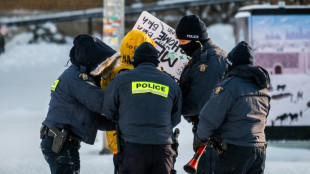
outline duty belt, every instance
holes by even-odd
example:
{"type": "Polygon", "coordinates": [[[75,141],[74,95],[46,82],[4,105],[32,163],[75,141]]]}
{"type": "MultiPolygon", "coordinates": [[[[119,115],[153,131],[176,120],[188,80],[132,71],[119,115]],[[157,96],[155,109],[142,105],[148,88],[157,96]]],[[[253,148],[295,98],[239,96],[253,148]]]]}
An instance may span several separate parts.
{"type": "MultiPolygon", "coordinates": [[[[42,125],[40,133],[40,138],[42,139],[46,136],[55,137],[56,135],[53,131],[46,126],[44,125],[42,125]]],[[[81,138],[80,138],[76,136],[72,135],[72,133],[69,133],[68,137],[67,135],[66,141],[79,143],[81,142],[81,138]]]]}

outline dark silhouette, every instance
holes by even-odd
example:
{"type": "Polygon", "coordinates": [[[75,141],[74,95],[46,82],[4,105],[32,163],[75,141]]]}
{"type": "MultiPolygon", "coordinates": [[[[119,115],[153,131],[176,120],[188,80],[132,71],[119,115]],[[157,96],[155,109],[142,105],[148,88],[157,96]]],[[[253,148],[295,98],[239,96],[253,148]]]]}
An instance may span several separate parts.
{"type": "Polygon", "coordinates": [[[298,100],[303,98],[303,91],[298,91],[296,101],[300,101],[298,100]]]}
{"type": "Polygon", "coordinates": [[[272,95],[271,98],[274,99],[281,99],[286,97],[291,96],[291,100],[293,95],[292,93],[282,93],[280,94],[272,95]]]}
{"type": "Polygon", "coordinates": [[[277,85],[277,91],[281,90],[284,91],[286,87],[285,83],[284,85],[277,85]]]}
{"type": "Polygon", "coordinates": [[[296,120],[297,122],[298,118],[298,114],[297,113],[293,114],[289,113],[290,119],[290,123],[291,125],[292,121],[296,120]]]}
{"type": "Polygon", "coordinates": [[[276,116],[276,121],[279,120],[280,120],[281,123],[280,123],[282,127],[282,122],[287,119],[287,118],[289,115],[285,113],[286,114],[281,115],[277,117],[276,116]]]}

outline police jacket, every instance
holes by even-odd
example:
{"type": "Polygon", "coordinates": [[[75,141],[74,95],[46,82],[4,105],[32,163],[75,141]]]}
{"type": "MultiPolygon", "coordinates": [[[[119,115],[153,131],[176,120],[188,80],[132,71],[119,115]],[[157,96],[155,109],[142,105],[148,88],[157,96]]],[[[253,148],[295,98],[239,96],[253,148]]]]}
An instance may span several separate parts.
{"type": "Polygon", "coordinates": [[[203,44],[203,50],[198,49],[193,53],[192,58],[189,62],[185,67],[181,75],[179,84],[182,90],[182,116],[197,116],[201,110],[203,106],[210,97],[211,93],[215,86],[217,84],[223,79],[226,68],[226,64],[224,59],[227,55],[227,53],[216,45],[212,43],[211,38],[203,44]]]}
{"type": "MultiPolygon", "coordinates": [[[[131,30],[131,31],[127,33],[122,42],[120,48],[121,58],[117,61],[116,65],[112,68],[112,72],[105,73],[103,74],[103,78],[101,80],[101,87],[104,91],[110,82],[116,75],[133,68],[135,67],[132,64],[132,59],[134,55],[135,50],[138,46],[144,42],[148,42],[154,44],[154,41],[149,37],[142,31],[138,30],[131,30]]],[[[117,153],[117,148],[116,131],[107,131],[106,133],[106,137],[110,151],[112,151],[114,154],[117,153]]]]}
{"type": "Polygon", "coordinates": [[[181,108],[181,91],[176,82],[167,74],[158,70],[153,63],[145,62],[140,64],[134,69],[126,71],[116,76],[109,84],[105,92],[106,94],[104,100],[104,113],[107,117],[107,118],[118,122],[124,141],[129,142],[143,144],[173,144],[173,134],[172,129],[180,122],[181,108]]]}
{"type": "Polygon", "coordinates": [[[215,133],[219,133],[219,136],[227,143],[242,146],[253,146],[258,147],[262,146],[266,143],[264,131],[267,117],[270,107],[270,97],[266,89],[270,83],[268,72],[260,67],[251,67],[247,65],[240,65],[229,72],[227,78],[216,87],[210,99],[203,108],[199,116],[199,122],[197,132],[198,137],[203,140],[206,140],[215,133]]]}
{"type": "Polygon", "coordinates": [[[65,70],[55,83],[53,85],[51,89],[51,97],[49,105],[49,108],[46,119],[42,123],[48,127],[50,127],[53,125],[59,129],[68,128],[76,135],[80,137],[85,143],[89,144],[93,144],[95,139],[96,135],[98,129],[103,130],[111,130],[115,129],[115,124],[107,119],[103,116],[97,113],[102,113],[102,107],[104,96],[104,92],[101,88],[97,87],[91,77],[81,73],[78,66],[72,64],[69,68],[65,70]]]}

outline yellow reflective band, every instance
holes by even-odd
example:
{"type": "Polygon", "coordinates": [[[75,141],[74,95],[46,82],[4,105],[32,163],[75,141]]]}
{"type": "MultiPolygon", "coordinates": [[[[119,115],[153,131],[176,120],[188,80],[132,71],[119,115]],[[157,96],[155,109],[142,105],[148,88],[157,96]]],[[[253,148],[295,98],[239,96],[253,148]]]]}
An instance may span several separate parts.
{"type": "Polygon", "coordinates": [[[136,82],[132,82],[132,94],[145,93],[149,93],[147,92],[154,94],[162,96],[167,98],[168,96],[169,90],[169,86],[164,85],[156,83],[143,81],[134,81],[136,82]]]}
{"type": "Polygon", "coordinates": [[[59,80],[56,80],[53,85],[52,85],[50,90],[53,91],[55,91],[57,86],[59,82],[59,80]]]}

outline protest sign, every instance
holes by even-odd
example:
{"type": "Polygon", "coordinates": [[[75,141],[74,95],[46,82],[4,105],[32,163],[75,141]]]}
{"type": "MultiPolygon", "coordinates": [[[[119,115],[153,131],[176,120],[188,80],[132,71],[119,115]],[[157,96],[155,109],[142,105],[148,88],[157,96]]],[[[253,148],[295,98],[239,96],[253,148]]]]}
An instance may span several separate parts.
{"type": "Polygon", "coordinates": [[[155,48],[158,50],[160,63],[158,67],[169,74],[178,82],[181,74],[184,68],[188,61],[189,57],[187,57],[183,50],[178,46],[178,40],[175,35],[175,30],[171,27],[166,24],[149,13],[145,11],[143,11],[140,16],[135,25],[132,29],[137,29],[142,31],[146,33],[150,37],[154,40],[155,44],[155,48]]]}

